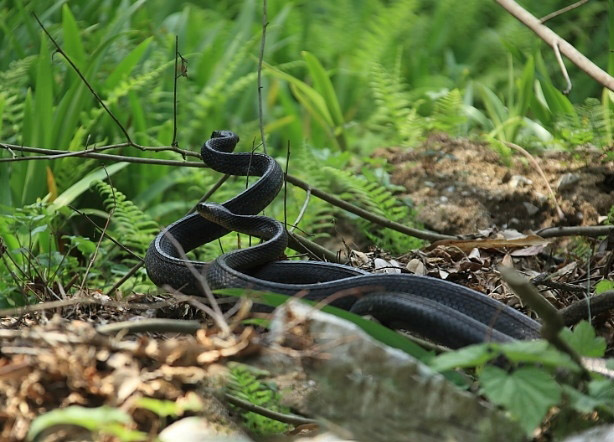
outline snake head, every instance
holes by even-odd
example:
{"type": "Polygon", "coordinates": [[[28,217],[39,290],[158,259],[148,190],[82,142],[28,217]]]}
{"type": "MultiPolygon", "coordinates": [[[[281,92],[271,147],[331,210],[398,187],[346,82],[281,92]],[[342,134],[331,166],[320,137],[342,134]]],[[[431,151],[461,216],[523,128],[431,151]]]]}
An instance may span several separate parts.
{"type": "Polygon", "coordinates": [[[204,218],[210,221],[221,225],[221,221],[222,221],[232,215],[225,207],[219,204],[211,203],[199,203],[196,208],[197,212],[204,218]]]}
{"type": "Polygon", "coordinates": [[[232,152],[239,141],[239,136],[233,132],[229,130],[217,130],[212,132],[210,139],[204,144],[208,144],[216,150],[224,152],[232,152]]]}

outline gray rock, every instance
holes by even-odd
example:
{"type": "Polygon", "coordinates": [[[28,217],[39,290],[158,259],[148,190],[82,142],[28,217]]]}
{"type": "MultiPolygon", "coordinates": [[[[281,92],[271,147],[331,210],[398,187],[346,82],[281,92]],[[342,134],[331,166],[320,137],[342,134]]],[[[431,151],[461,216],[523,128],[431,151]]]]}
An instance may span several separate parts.
{"type": "Polygon", "coordinates": [[[605,426],[596,427],[588,430],[576,435],[567,438],[562,442],[614,442],[614,425],[603,425],[605,426]]]}
{"type": "Polygon", "coordinates": [[[342,437],[365,442],[393,442],[418,441],[423,442],[456,441],[526,441],[524,433],[516,423],[511,421],[494,407],[475,396],[456,387],[441,375],[402,351],[388,347],[370,337],[355,324],[311,308],[297,301],[291,301],[276,310],[271,326],[271,337],[274,343],[291,346],[300,353],[313,356],[304,363],[307,375],[319,385],[310,397],[307,405],[313,415],[327,423],[328,429],[342,437]]]}

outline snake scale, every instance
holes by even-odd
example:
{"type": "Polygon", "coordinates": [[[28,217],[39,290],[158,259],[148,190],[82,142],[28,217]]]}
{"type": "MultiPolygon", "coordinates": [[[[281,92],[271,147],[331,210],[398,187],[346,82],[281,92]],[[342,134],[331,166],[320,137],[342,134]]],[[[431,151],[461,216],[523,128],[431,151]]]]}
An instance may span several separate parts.
{"type": "Polygon", "coordinates": [[[312,261],[277,261],[287,245],[287,235],[282,224],[270,218],[258,215],[275,197],[283,184],[283,173],[278,163],[270,156],[258,153],[241,153],[233,152],[240,138],[231,131],[215,131],[201,149],[202,160],[211,168],[222,173],[240,176],[259,176],[258,180],[236,196],[221,204],[199,204],[196,213],[189,214],[163,229],[150,245],[145,258],[146,269],[151,280],[158,286],[169,286],[186,294],[203,295],[200,283],[190,270],[188,264],[204,276],[212,289],[229,288],[248,288],[289,295],[306,292],[305,299],[322,300],[335,295],[332,305],[363,315],[369,314],[388,326],[410,330],[436,342],[454,348],[489,340],[502,342],[517,339],[533,339],[540,336],[540,323],[514,309],[483,294],[460,285],[429,277],[410,274],[373,274],[345,265],[312,261]],[[223,254],[213,262],[187,261],[184,254],[201,245],[215,240],[231,231],[237,231],[262,238],[266,241],[257,245],[223,254]]]}

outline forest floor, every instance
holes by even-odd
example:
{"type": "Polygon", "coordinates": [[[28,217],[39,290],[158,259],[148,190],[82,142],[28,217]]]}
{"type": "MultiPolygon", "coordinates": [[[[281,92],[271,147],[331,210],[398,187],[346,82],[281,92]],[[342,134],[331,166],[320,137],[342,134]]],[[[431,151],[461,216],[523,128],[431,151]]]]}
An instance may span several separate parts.
{"type": "MultiPolygon", "coordinates": [[[[364,267],[377,267],[376,258],[383,257],[390,266],[445,279],[475,288],[528,313],[519,300],[503,285],[496,267],[502,263],[515,266],[531,278],[541,277],[538,287],[547,299],[560,308],[582,299],[589,281],[598,282],[612,252],[603,240],[576,237],[542,240],[528,234],[550,226],[602,224],[614,204],[614,161],[605,159],[604,153],[589,148],[568,152],[548,152],[532,160],[517,151],[506,160],[483,144],[434,135],[417,149],[381,148],[374,155],[385,158],[392,167],[392,182],[403,187],[415,206],[418,221],[430,230],[485,240],[482,247],[465,247],[468,243],[444,243],[396,257],[373,251],[356,252],[352,259],[364,267]],[[554,198],[564,216],[560,217],[554,198]],[[562,283],[572,290],[561,290],[562,283]],[[508,245],[494,240],[512,241],[508,245]]],[[[107,404],[129,412],[137,428],[151,435],[164,426],[165,420],[137,400],[143,396],[189,403],[196,384],[208,378],[208,388],[215,388],[217,376],[227,374],[225,360],[254,354],[261,350],[260,331],[239,326],[221,339],[218,328],[202,329],[194,336],[169,336],[159,333],[133,337],[121,333],[113,337],[100,336],[94,328],[100,324],[156,317],[190,319],[201,316],[199,309],[185,300],[160,296],[136,294],[121,301],[105,298],[96,289],[80,295],[92,298],[94,303],[78,303],[6,318],[0,321],[3,345],[0,357],[0,440],[17,440],[24,437],[33,418],[45,412],[69,405],[98,406],[107,404]]],[[[201,401],[190,405],[202,409],[215,422],[234,427],[225,406],[217,400],[201,401]]],[[[595,326],[611,347],[614,340],[614,321],[608,316],[595,320],[595,326]]],[[[299,372],[284,375],[286,391],[295,391],[306,383],[299,372]]],[[[68,438],[54,440],[75,440],[75,432],[64,429],[68,438]]],[[[303,396],[299,396],[292,407],[299,409],[303,396]]]]}

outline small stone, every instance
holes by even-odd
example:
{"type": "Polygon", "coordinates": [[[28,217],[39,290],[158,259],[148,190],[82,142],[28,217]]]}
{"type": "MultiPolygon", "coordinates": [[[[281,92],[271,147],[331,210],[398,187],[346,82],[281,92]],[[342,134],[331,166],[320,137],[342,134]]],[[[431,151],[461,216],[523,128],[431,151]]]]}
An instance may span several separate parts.
{"type": "Polygon", "coordinates": [[[520,175],[513,175],[510,180],[509,183],[512,188],[519,188],[529,186],[533,184],[532,180],[524,176],[520,175]]]}
{"type": "Polygon", "coordinates": [[[425,267],[421,260],[414,258],[407,263],[406,268],[408,271],[414,274],[419,275],[424,275],[426,274],[425,267]]]}
{"type": "Polygon", "coordinates": [[[523,202],[523,205],[529,216],[533,216],[534,215],[539,211],[539,208],[531,203],[527,202],[523,202]]]}
{"type": "Polygon", "coordinates": [[[557,184],[557,188],[559,191],[568,190],[572,188],[576,183],[580,181],[580,177],[576,174],[572,173],[566,173],[560,177],[557,184]]]}

